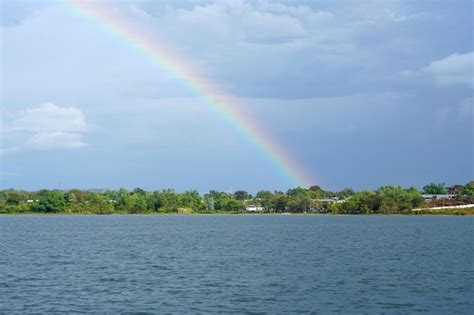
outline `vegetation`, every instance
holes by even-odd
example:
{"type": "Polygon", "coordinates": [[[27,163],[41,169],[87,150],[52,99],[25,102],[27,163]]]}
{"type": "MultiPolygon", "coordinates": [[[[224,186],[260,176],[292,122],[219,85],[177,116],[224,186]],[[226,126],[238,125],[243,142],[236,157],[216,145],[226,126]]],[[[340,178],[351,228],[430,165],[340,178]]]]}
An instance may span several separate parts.
{"type": "Polygon", "coordinates": [[[474,207],[469,207],[471,208],[450,208],[436,209],[428,208],[413,212],[415,213],[413,214],[417,214],[421,215],[425,214],[434,215],[474,215],[474,207]]]}
{"type": "MultiPolygon", "coordinates": [[[[368,190],[356,192],[349,188],[336,192],[327,191],[318,186],[313,186],[307,189],[299,187],[291,189],[285,192],[279,191],[272,192],[264,190],[257,192],[254,196],[246,191],[240,190],[233,193],[212,190],[208,193],[201,195],[196,191],[192,190],[179,193],[172,189],[149,192],[139,188],[129,191],[124,188],[117,190],[105,190],[101,192],[73,189],[67,191],[55,190],[43,190],[32,192],[12,189],[6,190],[0,190],[0,213],[33,213],[100,214],[127,213],[131,214],[150,213],[174,213],[178,214],[203,213],[243,213],[248,205],[254,205],[268,213],[321,213],[344,214],[404,214],[413,213],[413,209],[424,208],[417,214],[434,213],[429,208],[440,206],[454,206],[474,203],[474,180],[465,185],[455,185],[448,187],[443,184],[430,183],[423,188],[423,193],[436,194],[452,194],[451,199],[439,199],[425,200],[420,191],[413,187],[406,189],[399,186],[384,186],[374,191],[368,190]]],[[[472,214],[472,209],[455,209],[460,214],[472,214]]],[[[447,209],[436,213],[448,213],[447,209]]]]}
{"type": "Polygon", "coordinates": [[[431,183],[423,187],[423,192],[426,194],[447,194],[448,192],[447,188],[445,187],[445,183],[441,183],[437,184],[435,183],[431,183]]]}

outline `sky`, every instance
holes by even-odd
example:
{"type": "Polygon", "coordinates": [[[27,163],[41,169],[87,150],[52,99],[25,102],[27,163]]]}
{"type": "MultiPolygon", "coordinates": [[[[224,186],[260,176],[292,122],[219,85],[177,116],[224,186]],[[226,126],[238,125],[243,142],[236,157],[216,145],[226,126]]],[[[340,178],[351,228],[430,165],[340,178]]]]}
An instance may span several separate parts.
{"type": "MultiPolygon", "coordinates": [[[[243,1],[109,1],[94,2],[133,25],[184,63],[198,70],[200,76],[234,99],[239,110],[251,118],[279,144],[314,184],[329,190],[353,189],[373,189],[383,185],[422,186],[429,182],[466,183],[473,179],[473,117],[474,68],[473,1],[447,1],[243,1]]],[[[45,188],[142,188],[152,190],[172,187],[179,191],[195,189],[202,193],[211,190],[285,190],[295,185],[270,163],[273,156],[265,158],[253,144],[206,104],[202,97],[173,75],[152,63],[121,39],[59,1],[5,1],[1,2],[0,41],[1,63],[1,82],[0,187],[33,190],[45,188]]]]}

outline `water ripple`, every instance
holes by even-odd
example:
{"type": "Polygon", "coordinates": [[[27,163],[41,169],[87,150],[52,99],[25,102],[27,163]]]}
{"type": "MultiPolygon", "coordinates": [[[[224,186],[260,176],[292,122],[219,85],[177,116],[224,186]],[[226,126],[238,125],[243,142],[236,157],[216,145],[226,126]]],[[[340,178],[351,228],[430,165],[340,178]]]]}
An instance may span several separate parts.
{"type": "Polygon", "coordinates": [[[112,313],[120,312],[144,314],[157,313],[170,314],[181,313],[204,314],[220,313],[251,314],[310,314],[324,312],[363,313],[411,313],[416,312],[473,314],[474,310],[474,272],[473,217],[452,217],[288,216],[254,216],[0,216],[0,313],[64,313],[87,312],[112,313]]]}

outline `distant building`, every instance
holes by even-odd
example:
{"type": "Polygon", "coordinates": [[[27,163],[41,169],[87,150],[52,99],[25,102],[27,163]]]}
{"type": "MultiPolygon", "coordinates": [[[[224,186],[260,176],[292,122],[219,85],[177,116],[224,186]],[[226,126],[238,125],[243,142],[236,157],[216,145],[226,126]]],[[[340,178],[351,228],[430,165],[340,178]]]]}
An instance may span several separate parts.
{"type": "Polygon", "coordinates": [[[333,203],[337,201],[338,200],[336,200],[332,198],[323,198],[321,199],[317,199],[317,201],[324,203],[333,203]]]}
{"type": "Polygon", "coordinates": [[[452,199],[457,195],[451,194],[422,194],[422,196],[425,200],[442,199],[452,199]]]}
{"type": "Polygon", "coordinates": [[[246,207],[246,211],[253,212],[260,211],[264,211],[264,207],[255,205],[247,205],[246,207]]]}
{"type": "Polygon", "coordinates": [[[336,197],[332,197],[334,198],[328,198],[316,199],[316,201],[324,203],[342,203],[346,201],[346,199],[340,199],[336,197]]]}

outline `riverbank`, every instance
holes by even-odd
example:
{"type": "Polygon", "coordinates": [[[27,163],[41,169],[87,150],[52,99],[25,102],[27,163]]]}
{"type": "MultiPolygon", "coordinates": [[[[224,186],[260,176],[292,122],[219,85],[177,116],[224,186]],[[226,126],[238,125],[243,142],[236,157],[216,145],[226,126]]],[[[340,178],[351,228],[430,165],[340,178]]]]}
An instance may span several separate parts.
{"type": "MultiPolygon", "coordinates": [[[[137,187],[130,192],[126,189],[93,191],[76,189],[64,190],[53,190],[25,191],[12,189],[8,190],[0,190],[0,213],[53,213],[76,214],[135,214],[139,213],[156,214],[233,214],[273,213],[310,214],[421,214],[427,211],[419,209],[447,206],[469,205],[474,203],[474,180],[465,185],[455,185],[448,189],[443,185],[430,184],[424,187],[423,193],[414,187],[404,188],[400,186],[383,186],[375,190],[354,191],[348,188],[337,192],[327,191],[318,186],[312,186],[308,188],[297,187],[284,191],[259,191],[254,195],[246,191],[241,190],[230,192],[212,190],[207,193],[200,193],[195,190],[180,192],[170,189],[147,191],[137,187]]],[[[472,214],[471,210],[458,209],[454,211],[442,209],[450,214],[472,214]]]]}
{"type": "Polygon", "coordinates": [[[444,207],[424,208],[414,209],[413,208],[412,213],[416,215],[423,215],[427,214],[432,215],[474,215],[474,205],[461,205],[459,206],[444,207]]]}
{"type": "Polygon", "coordinates": [[[333,213],[279,213],[257,212],[212,212],[202,213],[198,212],[184,213],[122,213],[96,213],[92,212],[78,213],[67,213],[63,212],[57,213],[41,213],[37,212],[11,213],[0,213],[0,216],[62,216],[224,216],[228,215],[249,216],[287,216],[285,215],[292,216],[403,216],[426,215],[441,215],[464,216],[470,216],[474,215],[474,207],[468,208],[451,208],[438,209],[432,209],[428,208],[422,209],[414,209],[408,213],[393,213],[395,214],[379,213],[353,214],[333,213]]]}

